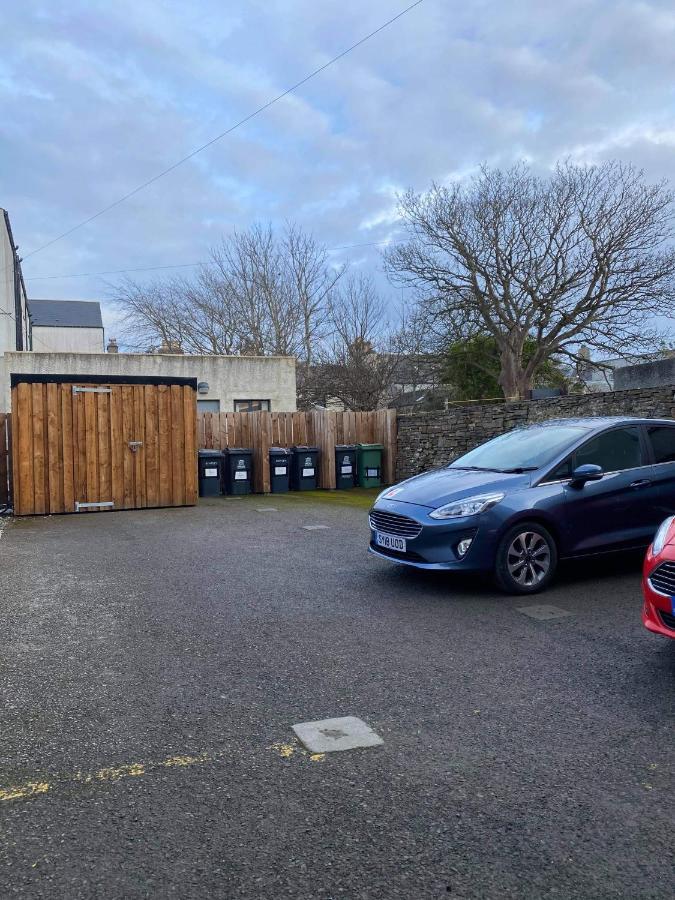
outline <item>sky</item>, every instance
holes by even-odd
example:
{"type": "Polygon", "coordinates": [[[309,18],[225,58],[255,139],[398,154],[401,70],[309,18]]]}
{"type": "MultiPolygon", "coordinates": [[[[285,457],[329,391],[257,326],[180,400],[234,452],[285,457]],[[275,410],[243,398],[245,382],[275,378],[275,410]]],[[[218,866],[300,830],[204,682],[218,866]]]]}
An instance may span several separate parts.
{"type": "MultiPolygon", "coordinates": [[[[523,159],[544,172],[562,157],[585,163],[618,158],[643,167],[649,180],[675,179],[675,8],[672,0],[427,0],[286,98],[138,194],[22,263],[29,297],[102,300],[108,337],[115,336],[114,284],[119,275],[65,276],[200,262],[226,234],[257,222],[298,222],[331,249],[401,239],[395,196],[402,190],[470,176],[481,163],[503,166],[523,159]]],[[[411,0],[248,0],[234,4],[216,0],[60,0],[23,0],[0,11],[0,205],[8,210],[20,252],[25,255],[111,203],[224,130],[405,8],[411,0]]],[[[381,272],[380,245],[330,250],[335,263],[348,262],[357,271],[381,272]]],[[[161,277],[162,272],[137,272],[136,280],[161,277]]],[[[398,301],[380,273],[378,283],[398,301]]]]}

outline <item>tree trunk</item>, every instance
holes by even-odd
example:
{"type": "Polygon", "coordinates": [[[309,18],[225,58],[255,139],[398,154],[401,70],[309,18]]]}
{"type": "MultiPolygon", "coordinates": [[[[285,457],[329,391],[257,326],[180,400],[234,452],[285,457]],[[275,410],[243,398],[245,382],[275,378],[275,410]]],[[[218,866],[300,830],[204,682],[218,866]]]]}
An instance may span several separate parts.
{"type": "Polygon", "coordinates": [[[532,380],[523,369],[520,358],[509,348],[505,348],[500,352],[501,366],[501,372],[498,380],[506,400],[517,400],[528,399],[532,380]]]}

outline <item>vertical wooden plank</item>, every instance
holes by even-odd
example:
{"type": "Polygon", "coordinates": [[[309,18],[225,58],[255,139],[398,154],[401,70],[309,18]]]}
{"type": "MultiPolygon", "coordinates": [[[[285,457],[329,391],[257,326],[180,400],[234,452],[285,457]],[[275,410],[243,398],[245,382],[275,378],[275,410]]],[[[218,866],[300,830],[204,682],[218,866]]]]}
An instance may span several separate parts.
{"type": "Polygon", "coordinates": [[[182,386],[185,436],[184,440],[185,452],[185,505],[196,505],[198,497],[197,454],[196,395],[193,389],[187,386],[182,386]]]}
{"type": "Polygon", "coordinates": [[[158,387],[154,385],[144,385],[144,398],[145,430],[143,452],[145,464],[146,504],[150,507],[156,507],[160,505],[159,440],[159,432],[158,387]]]}
{"type": "Polygon", "coordinates": [[[33,471],[33,438],[32,397],[31,384],[21,383],[13,389],[13,400],[12,407],[15,418],[13,432],[14,495],[15,513],[19,515],[29,515],[35,513],[35,505],[33,471]]]}
{"type": "Polygon", "coordinates": [[[86,464],[86,495],[83,501],[90,502],[100,502],[99,487],[98,442],[97,395],[87,392],[80,395],[84,397],[85,446],[86,464]]]}
{"type": "Polygon", "coordinates": [[[123,385],[121,389],[122,396],[123,464],[124,494],[123,508],[128,509],[134,508],[136,495],[135,480],[135,468],[134,455],[127,445],[134,439],[134,405],[133,386],[123,385]]]}
{"type": "Polygon", "coordinates": [[[144,385],[133,385],[133,441],[142,443],[136,450],[132,451],[135,484],[134,499],[134,508],[145,508],[147,504],[147,488],[145,476],[145,453],[144,449],[145,427],[144,385]]]}
{"type": "Polygon", "coordinates": [[[72,389],[73,385],[69,385],[72,399],[74,446],[74,502],[87,502],[87,455],[85,409],[85,394],[81,393],[73,394],[72,389]]]}
{"type": "Polygon", "coordinates": [[[14,418],[12,413],[8,413],[6,421],[6,435],[8,454],[8,461],[7,465],[8,471],[8,500],[13,506],[14,488],[14,469],[12,448],[13,432],[13,424],[14,418]]]}
{"type": "Polygon", "coordinates": [[[185,504],[185,441],[184,416],[181,387],[177,385],[171,385],[170,389],[171,403],[171,436],[172,458],[172,475],[171,479],[172,491],[171,506],[181,506],[185,504]]]}
{"type": "Polygon", "coordinates": [[[158,418],[159,470],[159,506],[170,506],[172,502],[172,458],[171,435],[171,417],[170,388],[162,384],[158,388],[158,418]]]}
{"type": "Polygon", "coordinates": [[[60,431],[59,435],[60,453],[62,468],[62,483],[61,488],[62,512],[73,512],[75,508],[74,484],[75,470],[73,420],[72,404],[73,400],[72,385],[68,384],[59,384],[57,394],[60,410],[60,431]]]}
{"type": "Polygon", "coordinates": [[[112,465],[110,441],[110,432],[111,418],[110,401],[111,393],[98,393],[93,395],[96,401],[97,413],[97,445],[99,477],[99,501],[106,502],[112,500],[112,465]]]}
{"type": "Polygon", "coordinates": [[[215,446],[216,449],[224,450],[228,445],[228,418],[226,413],[220,412],[218,415],[218,434],[215,446]]]}
{"type": "Polygon", "coordinates": [[[47,512],[52,513],[59,513],[64,511],[63,500],[63,461],[61,441],[61,416],[59,384],[49,382],[46,387],[47,449],[47,464],[49,471],[49,488],[47,498],[47,512]]]}
{"type": "Polygon", "coordinates": [[[45,385],[38,383],[31,384],[32,404],[33,456],[34,512],[39,515],[45,513],[47,508],[46,496],[48,489],[48,483],[46,478],[47,464],[45,451],[46,423],[45,385]]]}
{"type": "Polygon", "coordinates": [[[110,445],[111,467],[111,499],[113,500],[115,509],[125,509],[124,470],[124,460],[125,448],[123,426],[122,389],[120,385],[112,385],[110,399],[110,445]]]}
{"type": "Polygon", "coordinates": [[[8,463],[9,457],[7,435],[7,414],[0,412],[0,506],[4,507],[8,502],[9,497],[8,484],[8,463]]]}

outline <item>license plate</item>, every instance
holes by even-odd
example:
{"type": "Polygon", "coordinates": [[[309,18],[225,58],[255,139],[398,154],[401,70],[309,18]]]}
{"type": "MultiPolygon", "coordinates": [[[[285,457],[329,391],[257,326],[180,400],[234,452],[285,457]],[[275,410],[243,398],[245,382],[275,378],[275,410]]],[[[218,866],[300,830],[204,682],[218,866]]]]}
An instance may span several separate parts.
{"type": "Polygon", "coordinates": [[[406,540],[401,537],[379,532],[375,533],[376,544],[384,548],[406,553],[406,540]]]}

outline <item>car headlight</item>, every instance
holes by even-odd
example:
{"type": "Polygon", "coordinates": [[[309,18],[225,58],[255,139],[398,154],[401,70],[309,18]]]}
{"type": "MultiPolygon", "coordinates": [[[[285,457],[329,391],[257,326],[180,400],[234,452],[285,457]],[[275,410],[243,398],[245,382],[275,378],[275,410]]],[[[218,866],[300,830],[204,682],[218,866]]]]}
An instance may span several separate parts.
{"type": "Polygon", "coordinates": [[[652,552],[654,556],[660,554],[664,547],[666,539],[672,525],[675,520],[675,516],[671,516],[665,520],[664,520],[657,531],[652,544],[652,552]]]}
{"type": "Polygon", "coordinates": [[[505,495],[502,493],[494,493],[474,496],[455,501],[438,508],[429,513],[430,517],[436,519],[447,519],[471,516],[479,514],[490,508],[503,499],[505,495]]]}

